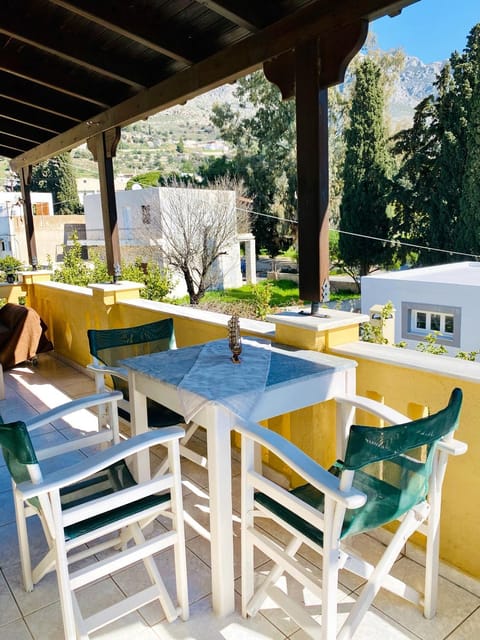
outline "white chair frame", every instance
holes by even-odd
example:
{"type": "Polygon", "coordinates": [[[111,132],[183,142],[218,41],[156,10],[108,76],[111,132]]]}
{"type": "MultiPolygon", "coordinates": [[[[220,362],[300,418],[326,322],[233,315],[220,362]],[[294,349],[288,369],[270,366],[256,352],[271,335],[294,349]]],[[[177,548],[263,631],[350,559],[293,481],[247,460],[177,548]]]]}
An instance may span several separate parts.
{"type": "MultiPolygon", "coordinates": [[[[128,383],[128,371],[122,367],[109,367],[100,362],[95,356],[92,356],[93,362],[86,367],[94,374],[95,384],[97,393],[103,393],[111,390],[107,385],[108,377],[113,375],[123,380],[128,383]]],[[[187,445],[201,425],[191,422],[189,424],[181,423],[185,433],[180,442],[180,455],[203,468],[208,468],[208,463],[207,458],[188,447],[187,445]]],[[[118,402],[118,406],[130,414],[129,401],[122,396],[118,402]]],[[[158,469],[158,473],[164,473],[167,467],[167,460],[164,460],[158,469]]],[[[107,415],[105,410],[101,411],[101,419],[104,424],[107,415]]]]}
{"type": "Polygon", "coordinates": [[[112,446],[101,450],[82,461],[43,476],[38,465],[28,465],[31,481],[13,486],[23,580],[26,591],[31,591],[33,587],[47,572],[56,569],[59,588],[65,636],[67,640],[87,639],[92,632],[156,599],[160,601],[168,621],[172,621],[179,615],[186,620],[189,613],[181,480],[178,442],[185,432],[179,427],[167,427],[121,441],[118,434],[118,416],[116,403],[121,396],[120,392],[98,394],[67,403],[38,416],[25,421],[29,432],[73,412],[97,406],[108,408],[109,426],[100,428],[99,432],[46,449],[36,451],[38,461],[44,460],[89,446],[110,442],[112,446]],[[169,472],[150,480],[92,501],[62,510],[59,490],[81,481],[115,463],[157,445],[167,446],[169,472]],[[75,590],[139,561],[143,561],[152,585],[87,618],[82,617],[75,590]],[[66,539],[64,528],[120,506],[166,490],[170,491],[170,499],[133,514],[72,539],[66,539]],[[152,555],[168,547],[173,547],[174,552],[178,606],[173,605],[152,555]],[[34,515],[39,516],[50,550],[32,571],[28,539],[27,519],[34,515]],[[148,539],[144,538],[143,529],[161,514],[171,519],[172,528],[148,539]],[[109,548],[115,548],[119,552],[79,569],[69,570],[71,564],[109,548]],[[29,502],[33,498],[38,498],[40,505],[39,510],[29,502]],[[119,532],[109,539],[104,537],[119,532]],[[129,541],[136,543],[128,548],[129,541]]]}
{"type": "MultiPolygon", "coordinates": [[[[241,434],[242,463],[242,615],[254,616],[268,596],[313,638],[347,640],[353,636],[381,586],[423,608],[425,617],[430,618],[435,615],[437,603],[441,493],[448,457],[463,454],[467,448],[465,444],[454,439],[451,433],[438,443],[433,468],[428,499],[406,513],[380,561],[374,566],[367,562],[348,546],[348,538],[342,542],[340,535],[346,509],[360,508],[366,501],[366,495],[352,488],[354,471],[343,471],[341,478],[337,478],[280,435],[257,424],[238,420],[235,430],[241,434]],[[325,496],[324,514],[322,514],[265,476],[261,462],[261,447],[273,452],[285,464],[325,496]],[[394,562],[413,531],[419,531],[426,536],[426,566],[424,592],[420,593],[389,574],[394,562]],[[337,635],[337,593],[338,575],[342,568],[361,576],[367,582],[337,635]],[[254,494],[257,490],[264,493],[323,532],[323,547],[317,544],[255,501],[254,494]],[[322,626],[317,623],[304,607],[292,601],[274,584],[285,572],[305,586],[322,601],[322,626]],[[322,556],[321,577],[303,568],[295,556],[302,544],[307,544],[322,556]],[[255,591],[254,548],[258,548],[274,561],[274,568],[255,591]],[[270,518],[290,534],[290,543],[283,545],[255,525],[256,519],[270,518]]],[[[337,454],[341,459],[356,408],[360,408],[391,424],[400,424],[411,421],[408,417],[378,402],[358,396],[337,397],[337,454]]]]}

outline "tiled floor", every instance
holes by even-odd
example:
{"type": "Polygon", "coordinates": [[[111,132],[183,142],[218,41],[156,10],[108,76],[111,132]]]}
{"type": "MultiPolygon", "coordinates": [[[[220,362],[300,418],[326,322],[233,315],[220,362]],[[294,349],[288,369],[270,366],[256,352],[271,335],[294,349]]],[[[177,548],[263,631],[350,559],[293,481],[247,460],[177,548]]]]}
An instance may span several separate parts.
{"type": "MultiPolygon", "coordinates": [[[[165,639],[199,640],[282,639],[303,640],[306,636],[290,619],[267,603],[254,619],[244,620],[238,612],[223,619],[214,616],[211,609],[208,543],[189,528],[187,535],[189,584],[191,615],[187,622],[166,623],[159,605],[154,603],[91,636],[107,640],[152,640],[165,639]]],[[[480,583],[446,566],[441,568],[439,612],[434,620],[426,621],[420,611],[382,590],[355,635],[355,640],[419,640],[473,640],[480,637],[480,583]]],[[[55,573],[49,574],[29,593],[24,592],[21,584],[16,532],[9,480],[2,460],[0,467],[0,639],[5,640],[61,640],[63,636],[55,573]]],[[[20,367],[5,374],[6,398],[0,402],[0,413],[5,421],[22,418],[56,405],[71,397],[78,397],[94,391],[92,381],[81,373],[47,355],[41,357],[37,367],[20,367]]],[[[185,507],[208,524],[206,495],[201,489],[206,487],[206,476],[197,466],[184,463],[185,507]]],[[[98,592],[107,603],[119,590],[127,593],[138,576],[130,569],[113,578],[105,579],[100,590],[97,583],[82,593],[83,607],[91,605],[90,589],[95,588],[95,604],[98,604],[98,592]]],[[[421,555],[412,549],[410,554],[398,560],[395,569],[398,575],[408,574],[414,579],[421,574],[421,555]]],[[[173,576],[168,551],[158,557],[166,578],[167,587],[173,588],[173,576]]],[[[43,441],[63,438],[62,427],[57,425],[35,436],[43,441]]],[[[356,596],[357,583],[344,578],[342,585],[346,604],[356,596]]],[[[44,547],[41,531],[32,527],[33,555],[38,556],[44,547]]],[[[363,536],[359,543],[366,546],[373,555],[382,545],[381,540],[363,536]]],[[[238,464],[234,464],[234,504],[238,508],[238,464]]],[[[235,545],[238,553],[238,513],[235,519],[235,545]]],[[[82,417],[82,429],[87,424],[82,417]]]]}

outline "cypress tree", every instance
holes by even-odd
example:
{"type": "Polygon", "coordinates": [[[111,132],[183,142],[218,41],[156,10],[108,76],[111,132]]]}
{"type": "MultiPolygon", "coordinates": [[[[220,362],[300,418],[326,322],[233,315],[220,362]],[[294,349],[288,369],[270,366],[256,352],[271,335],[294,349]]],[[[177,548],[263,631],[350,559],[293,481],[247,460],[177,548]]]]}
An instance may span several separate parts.
{"type": "Polygon", "coordinates": [[[358,67],[349,118],[349,125],[345,132],[346,151],[343,172],[344,189],[340,209],[340,230],[349,233],[340,233],[339,242],[340,255],[346,266],[362,276],[367,275],[373,266],[387,264],[393,253],[391,246],[380,241],[349,234],[361,234],[385,239],[390,237],[390,223],[387,213],[392,163],[387,144],[384,116],[385,100],[381,68],[375,61],[365,58],[358,67]]]}
{"type": "Polygon", "coordinates": [[[75,214],[81,212],[81,206],[79,201],[77,188],[71,158],[69,152],[65,152],[40,164],[35,166],[32,172],[32,177],[30,187],[32,191],[47,192],[51,192],[54,203],[54,215],[62,215],[75,214]]]}
{"type": "Polygon", "coordinates": [[[431,95],[417,106],[412,128],[401,132],[395,138],[395,152],[402,155],[402,164],[397,176],[395,189],[396,211],[395,220],[396,228],[402,237],[428,248],[420,251],[419,260],[425,264],[443,263],[460,259],[453,251],[480,254],[480,187],[478,183],[480,168],[479,146],[480,142],[480,24],[471,30],[463,55],[455,52],[440,73],[435,84],[437,91],[437,96],[431,95]]]}
{"type": "Polygon", "coordinates": [[[463,81],[462,86],[463,91],[459,97],[462,101],[463,113],[464,117],[463,122],[468,122],[468,126],[464,127],[465,137],[465,162],[461,187],[460,208],[461,214],[456,237],[456,246],[457,250],[469,253],[480,254],[480,23],[470,32],[467,44],[459,70],[463,81]]]}

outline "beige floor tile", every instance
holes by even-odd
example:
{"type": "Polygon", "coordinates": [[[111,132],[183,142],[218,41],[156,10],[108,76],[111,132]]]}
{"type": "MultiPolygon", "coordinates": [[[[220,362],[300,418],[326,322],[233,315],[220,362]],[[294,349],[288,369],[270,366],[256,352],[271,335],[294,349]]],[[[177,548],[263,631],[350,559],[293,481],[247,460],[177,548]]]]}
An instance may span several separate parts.
{"type": "Polygon", "coordinates": [[[228,616],[221,618],[214,616],[212,612],[210,600],[206,598],[192,605],[188,621],[177,620],[171,624],[164,623],[153,627],[162,640],[278,640],[284,640],[285,636],[274,626],[267,621],[262,615],[246,620],[242,618],[239,612],[241,604],[237,600],[236,612],[228,616]]]}
{"type": "Polygon", "coordinates": [[[4,574],[17,604],[21,612],[24,617],[49,605],[59,600],[59,596],[57,584],[56,573],[52,572],[46,575],[34,588],[32,592],[26,592],[23,586],[20,563],[4,569],[4,574]]]}
{"type": "Polygon", "coordinates": [[[18,539],[16,526],[15,522],[11,522],[0,527],[1,544],[0,545],[0,568],[5,572],[7,572],[11,566],[18,567],[20,560],[18,548],[18,539]]]}
{"type": "MultiPolygon", "coordinates": [[[[295,640],[302,640],[306,637],[280,610],[267,601],[259,615],[245,621],[240,614],[240,562],[238,509],[240,496],[238,455],[234,452],[232,467],[232,486],[234,510],[234,538],[237,602],[236,613],[221,619],[213,615],[211,607],[210,582],[210,551],[208,542],[187,527],[188,564],[191,608],[191,616],[187,622],[178,620],[171,624],[166,623],[160,605],[153,603],[92,635],[92,640],[156,640],[160,639],[203,640],[285,640],[287,636],[295,640]]],[[[389,594],[381,592],[363,620],[354,640],[448,640],[476,640],[480,635],[480,582],[442,563],[441,570],[439,614],[433,621],[425,621],[420,610],[389,594]]],[[[3,508],[0,517],[0,632],[5,640],[62,640],[63,631],[55,572],[48,574],[30,594],[23,591],[9,481],[0,462],[0,500],[3,508]]],[[[0,402],[0,415],[7,420],[21,419],[71,398],[94,392],[92,379],[45,354],[40,358],[38,367],[20,367],[5,373],[7,399],[0,402]]],[[[135,589],[145,578],[145,574],[135,568],[90,586],[81,593],[82,607],[107,603],[135,589]],[[100,596],[95,595],[100,585],[100,596]]],[[[187,510],[195,514],[204,526],[208,527],[208,473],[188,460],[182,460],[184,483],[184,499],[187,510]],[[201,490],[194,489],[191,481],[195,482],[201,490]]],[[[422,572],[423,552],[409,546],[407,555],[417,562],[402,557],[396,564],[394,572],[419,581],[422,572]]],[[[76,425],[58,421],[37,431],[35,438],[50,443],[60,437],[69,437],[84,424],[81,419],[76,425]]],[[[390,534],[383,532],[376,536],[358,536],[351,544],[359,545],[368,558],[377,558],[390,534]]],[[[34,562],[40,558],[46,548],[37,518],[29,522],[34,562]]],[[[168,589],[174,595],[175,589],[172,554],[167,551],[157,555],[168,589]]],[[[350,590],[359,587],[359,581],[341,573],[342,598],[340,620],[346,616],[350,601],[350,590]]],[[[266,568],[264,555],[256,554],[255,561],[257,570],[266,568]]],[[[320,617],[319,604],[307,596],[307,605],[320,617]]],[[[302,555],[318,566],[318,559],[302,548],[302,555]]],[[[205,446],[204,433],[200,432],[194,447],[205,446]]],[[[277,529],[269,525],[268,530],[274,537],[281,536],[277,529]]],[[[296,597],[300,599],[305,595],[297,588],[296,597]]],[[[159,452],[153,459],[157,463],[161,456],[159,452]]],[[[293,594],[294,588],[289,580],[288,587],[293,594]]]]}
{"type": "MultiPolygon", "coordinates": [[[[307,609],[309,614],[321,625],[321,599],[302,587],[300,584],[288,575],[285,574],[275,582],[275,586],[285,593],[294,602],[307,609]]],[[[261,607],[259,612],[263,615],[276,627],[283,633],[289,637],[295,633],[298,629],[298,625],[269,597],[267,597],[261,607]]],[[[348,613],[348,602],[353,602],[349,594],[349,590],[340,586],[337,592],[337,598],[339,603],[339,626],[348,613]]],[[[256,568],[255,584],[258,586],[268,574],[272,564],[270,561],[259,567],[256,568]]],[[[315,566],[309,565],[308,560],[306,565],[309,569],[312,575],[320,576],[319,570],[315,566]]],[[[240,592],[240,578],[237,581],[237,587],[240,592]]]]}
{"type": "Polygon", "coordinates": [[[62,617],[61,612],[60,602],[58,601],[35,611],[24,617],[25,621],[29,628],[34,640],[60,640],[64,638],[62,617]]]}
{"type": "Polygon", "coordinates": [[[4,625],[16,620],[18,621],[21,617],[21,613],[17,606],[6,581],[3,575],[0,573],[0,629],[2,629],[4,625]]]}
{"type": "MultiPolygon", "coordinates": [[[[394,621],[385,616],[379,611],[374,609],[370,609],[357,630],[354,636],[354,640],[418,640],[418,636],[412,633],[394,621]]],[[[299,630],[289,636],[290,640],[306,640],[310,637],[302,630],[299,630]]],[[[440,640],[440,638],[435,639],[440,640]]]]}
{"type": "Polygon", "coordinates": [[[448,637],[448,640],[475,640],[480,637],[480,609],[477,609],[448,637]]]}
{"type": "MultiPolygon", "coordinates": [[[[406,628],[424,640],[438,640],[446,637],[468,616],[480,606],[480,599],[471,593],[441,577],[439,581],[439,597],[437,615],[431,620],[424,619],[421,609],[407,603],[400,598],[384,590],[380,591],[374,602],[375,607],[391,618],[400,622],[406,628]]],[[[392,574],[401,579],[406,580],[417,589],[422,589],[423,573],[423,567],[404,557],[396,563],[392,574]]]]}
{"type": "MultiPolygon", "coordinates": [[[[32,640],[32,636],[28,629],[26,623],[21,619],[11,622],[4,625],[0,625],[0,636],[5,640],[32,640]]],[[[57,640],[58,640],[59,636],[57,636],[57,640]]],[[[43,640],[47,640],[46,638],[43,640]]]]}
{"type": "MultiPolygon", "coordinates": [[[[206,597],[211,592],[211,578],[209,568],[194,554],[187,550],[187,571],[189,602],[195,602],[206,597]]],[[[129,595],[146,587],[150,584],[144,568],[140,563],[114,575],[115,582],[125,594],[129,595]]],[[[173,556],[171,551],[167,550],[156,556],[156,561],[168,592],[175,603],[176,601],[176,586],[173,556]]],[[[147,605],[140,610],[141,615],[147,622],[151,626],[165,619],[164,613],[161,604],[157,601],[147,605]]]]}
{"type": "MultiPolygon", "coordinates": [[[[440,575],[450,581],[480,597],[480,581],[472,576],[469,575],[446,563],[442,562],[440,565],[440,575]]],[[[411,543],[407,543],[406,552],[406,556],[423,566],[425,565],[425,550],[411,543]]]]}

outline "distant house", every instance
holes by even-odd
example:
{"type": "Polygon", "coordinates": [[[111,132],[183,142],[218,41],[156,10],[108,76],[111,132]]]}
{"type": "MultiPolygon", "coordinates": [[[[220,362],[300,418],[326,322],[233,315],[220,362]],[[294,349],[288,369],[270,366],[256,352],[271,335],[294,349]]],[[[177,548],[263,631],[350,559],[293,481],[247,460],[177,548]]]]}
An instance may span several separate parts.
{"type": "Polygon", "coordinates": [[[462,262],[437,266],[383,273],[376,273],[363,277],[361,283],[361,312],[368,314],[373,305],[383,305],[391,300],[395,309],[395,342],[404,341],[413,348],[429,334],[438,332],[437,343],[445,345],[452,355],[460,350],[467,351],[480,350],[480,332],[479,328],[480,306],[480,262],[462,262]]]}
{"type": "MultiPolygon", "coordinates": [[[[0,257],[11,255],[26,264],[28,263],[28,251],[27,251],[23,204],[20,192],[0,192],[0,257]]],[[[34,216],[41,217],[41,221],[36,224],[37,245],[42,245],[43,238],[42,231],[53,218],[53,201],[51,193],[31,192],[32,211],[34,216]]],[[[50,248],[46,253],[51,253],[50,248]]]]}
{"type": "MultiPolygon", "coordinates": [[[[77,178],[76,180],[77,190],[81,204],[83,205],[84,203],[85,196],[89,194],[100,193],[100,182],[98,178],[90,178],[84,177],[82,178],[77,178]]],[[[114,180],[116,190],[124,189],[129,177],[124,176],[116,176],[114,180]]]]}
{"type": "MultiPolygon", "coordinates": [[[[165,239],[165,228],[176,230],[169,212],[168,193],[174,189],[170,187],[159,187],[116,192],[116,197],[119,235],[122,257],[127,262],[140,258],[146,262],[153,260],[163,267],[167,267],[161,249],[165,239]]],[[[212,269],[213,277],[211,288],[219,289],[242,286],[242,275],[240,265],[240,246],[237,238],[215,262],[212,269]]],[[[86,243],[90,246],[102,246],[104,239],[100,194],[85,195],[84,205],[86,230],[86,243]]],[[[189,197],[206,198],[213,199],[220,196],[218,191],[205,189],[195,190],[189,189],[189,197]]],[[[222,192],[227,195],[231,214],[232,224],[236,224],[236,204],[234,191],[222,192]]],[[[181,296],[187,292],[182,276],[178,273],[177,285],[172,295],[181,296]]]]}

